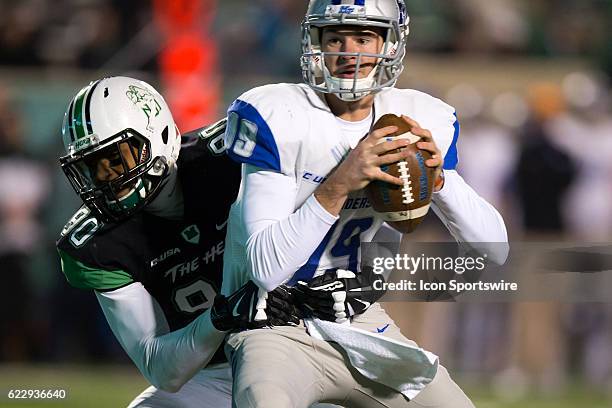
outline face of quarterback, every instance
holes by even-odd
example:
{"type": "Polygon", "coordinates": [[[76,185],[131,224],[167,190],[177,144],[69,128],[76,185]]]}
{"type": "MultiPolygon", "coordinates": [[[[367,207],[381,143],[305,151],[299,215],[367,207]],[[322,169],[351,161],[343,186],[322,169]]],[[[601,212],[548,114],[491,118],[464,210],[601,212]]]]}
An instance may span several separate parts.
{"type": "MultiPolygon", "coordinates": [[[[323,29],[321,37],[322,52],[367,53],[375,54],[381,52],[384,42],[381,30],[374,28],[366,28],[355,26],[349,26],[345,27],[331,27],[323,29]]],[[[356,72],[358,56],[349,56],[327,55],[325,58],[325,64],[333,77],[351,79],[356,78],[365,78],[375,68],[377,61],[377,57],[362,57],[359,66],[359,71],[356,72]]]]}

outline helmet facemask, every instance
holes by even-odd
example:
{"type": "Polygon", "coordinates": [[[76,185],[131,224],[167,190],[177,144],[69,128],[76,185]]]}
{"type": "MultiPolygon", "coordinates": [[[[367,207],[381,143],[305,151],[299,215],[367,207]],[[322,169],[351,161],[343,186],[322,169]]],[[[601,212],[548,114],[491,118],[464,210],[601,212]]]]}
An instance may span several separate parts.
{"type": "Polygon", "coordinates": [[[127,129],[106,139],[101,143],[97,143],[96,135],[90,135],[91,146],[60,158],[61,166],[76,192],[88,207],[105,222],[116,222],[124,219],[139,211],[155,197],[168,173],[169,169],[168,165],[163,157],[152,158],[150,140],[132,129],[127,129]]]}
{"type": "Polygon", "coordinates": [[[403,61],[408,30],[408,20],[402,1],[397,2],[393,0],[366,2],[364,6],[335,5],[323,0],[311,2],[308,13],[302,24],[302,57],[301,62],[304,81],[315,91],[334,94],[344,101],[356,101],[385,87],[394,86],[403,69],[403,61]],[[383,35],[383,45],[378,53],[336,52],[323,52],[321,41],[323,28],[343,28],[347,26],[375,30],[383,35]],[[355,58],[356,74],[362,66],[364,57],[378,61],[367,77],[359,78],[357,74],[352,78],[340,78],[332,76],[325,62],[327,56],[355,58]],[[389,9],[389,13],[396,16],[385,16],[381,14],[379,2],[389,9]],[[368,14],[371,10],[375,10],[375,14],[368,14]]]}

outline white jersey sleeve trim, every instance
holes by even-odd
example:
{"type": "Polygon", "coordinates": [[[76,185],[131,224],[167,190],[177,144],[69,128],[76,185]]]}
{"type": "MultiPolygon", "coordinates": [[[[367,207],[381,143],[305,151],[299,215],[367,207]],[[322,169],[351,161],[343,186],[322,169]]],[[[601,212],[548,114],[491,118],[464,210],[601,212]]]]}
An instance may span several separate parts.
{"type": "Polygon", "coordinates": [[[445,175],[445,184],[439,192],[433,194],[432,207],[434,211],[452,235],[458,242],[468,244],[477,243],[479,248],[474,248],[480,253],[486,253],[489,260],[497,264],[503,264],[507,258],[509,250],[507,232],[503,218],[495,208],[475,192],[455,170],[446,170],[445,175]]]}
{"type": "Polygon", "coordinates": [[[115,337],[146,379],[157,388],[170,392],[176,392],[201,369],[208,363],[225,337],[225,333],[215,329],[210,320],[210,311],[206,311],[184,328],[171,332],[160,306],[139,281],[119,289],[107,292],[95,292],[99,303],[115,337]]]}
{"type": "Polygon", "coordinates": [[[267,291],[272,290],[289,279],[309,258],[338,218],[327,212],[312,194],[301,207],[294,211],[296,188],[295,179],[279,173],[264,171],[252,166],[246,166],[243,183],[244,191],[240,205],[247,236],[246,247],[251,279],[259,286],[267,291]],[[261,197],[265,197],[263,206],[261,197]]]}

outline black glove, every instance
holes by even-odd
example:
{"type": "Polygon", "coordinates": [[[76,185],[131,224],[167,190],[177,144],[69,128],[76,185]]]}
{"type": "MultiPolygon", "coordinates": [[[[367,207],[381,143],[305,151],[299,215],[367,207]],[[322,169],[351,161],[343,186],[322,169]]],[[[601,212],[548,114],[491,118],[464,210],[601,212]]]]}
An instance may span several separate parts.
{"type": "Polygon", "coordinates": [[[364,313],[370,305],[378,300],[385,292],[373,290],[372,283],[374,279],[382,279],[382,277],[371,273],[356,274],[350,271],[339,269],[329,269],[324,274],[307,283],[300,280],[292,290],[296,304],[306,316],[313,316],[323,320],[332,321],[342,323],[354,315],[364,313]]]}
{"type": "Polygon", "coordinates": [[[228,297],[221,295],[216,295],[211,312],[211,320],[215,328],[220,331],[255,329],[269,326],[298,324],[300,319],[297,308],[293,304],[291,294],[285,288],[280,287],[268,293],[256,286],[254,282],[250,281],[228,297]]]}
{"type": "Polygon", "coordinates": [[[279,286],[273,291],[268,293],[266,312],[268,316],[268,326],[298,325],[304,316],[295,304],[294,296],[286,286],[279,286]]]}

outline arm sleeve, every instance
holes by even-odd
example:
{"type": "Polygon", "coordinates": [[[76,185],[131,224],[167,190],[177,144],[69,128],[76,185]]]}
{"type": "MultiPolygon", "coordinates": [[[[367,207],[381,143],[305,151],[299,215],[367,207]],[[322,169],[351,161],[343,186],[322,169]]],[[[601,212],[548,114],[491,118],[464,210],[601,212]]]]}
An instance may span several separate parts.
{"type": "Polygon", "coordinates": [[[445,183],[443,189],[433,195],[432,208],[452,235],[458,242],[468,244],[477,244],[478,248],[474,247],[479,253],[486,253],[490,261],[500,265],[504,263],[508,255],[509,248],[506,227],[503,219],[496,209],[473,190],[455,170],[446,170],[445,175],[445,183]]]}
{"type": "Polygon", "coordinates": [[[244,94],[228,108],[228,125],[224,136],[228,154],[233,160],[243,164],[243,177],[240,196],[237,203],[239,207],[242,237],[245,242],[249,277],[261,288],[270,291],[293,276],[315,251],[337,219],[323,208],[313,195],[296,209],[297,182],[296,165],[302,141],[308,133],[310,124],[295,99],[303,97],[300,90],[296,93],[295,87],[279,84],[252,89],[244,94]]]}
{"type": "Polygon", "coordinates": [[[434,211],[447,228],[452,236],[467,249],[473,250],[482,255],[486,254],[488,259],[492,262],[500,265],[504,263],[509,251],[506,228],[503,219],[496,209],[474,191],[456,171],[459,159],[457,145],[460,133],[460,125],[454,108],[438,100],[428,97],[419,109],[429,109],[422,114],[425,126],[430,128],[436,142],[444,155],[445,185],[441,191],[433,194],[432,207],[434,211]]]}
{"type": "Polygon", "coordinates": [[[146,379],[157,388],[170,392],[176,392],[199,370],[208,363],[224,339],[225,333],[216,330],[212,325],[209,311],[204,312],[188,325],[179,330],[169,332],[168,324],[158,303],[138,281],[122,288],[108,292],[95,292],[101,308],[114,334],[124,349],[146,379]]]}
{"type": "Polygon", "coordinates": [[[297,187],[294,178],[276,172],[266,171],[247,164],[243,181],[243,196],[240,203],[244,226],[248,238],[246,243],[250,274],[253,281],[259,286],[267,291],[271,291],[291,277],[311,256],[338,218],[328,213],[319,203],[313,195],[308,198],[301,207],[294,211],[297,187]]]}

